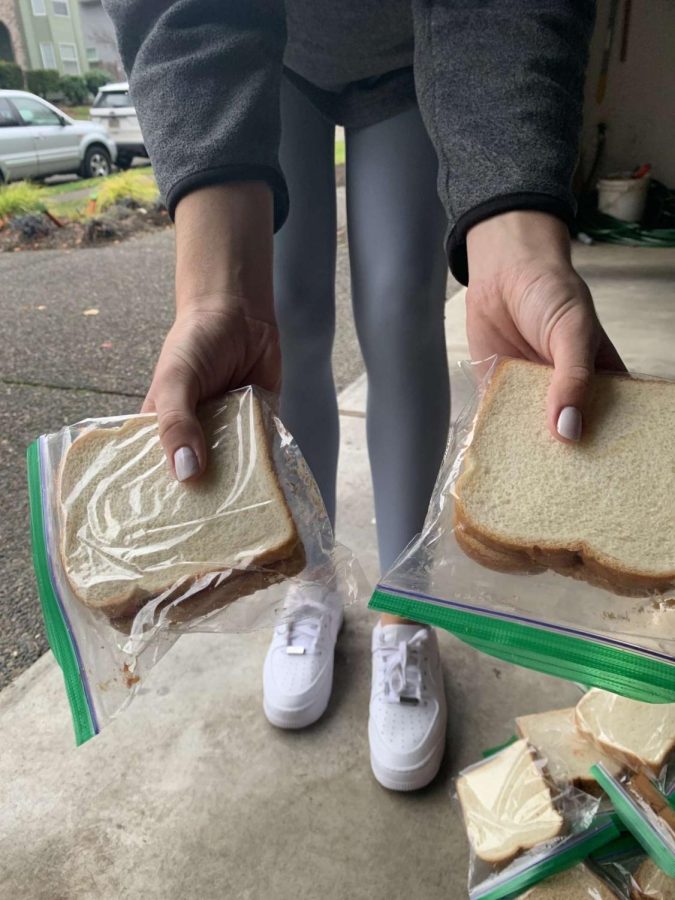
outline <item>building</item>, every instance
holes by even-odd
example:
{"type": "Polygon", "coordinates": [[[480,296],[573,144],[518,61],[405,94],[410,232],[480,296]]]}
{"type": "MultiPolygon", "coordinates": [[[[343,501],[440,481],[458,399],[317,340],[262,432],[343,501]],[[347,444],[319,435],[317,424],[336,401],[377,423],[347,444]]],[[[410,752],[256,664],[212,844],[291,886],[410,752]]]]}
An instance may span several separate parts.
{"type": "Polygon", "coordinates": [[[121,81],[126,78],[117,47],[116,39],[112,23],[102,6],[101,0],[79,0],[80,6],[80,16],[86,56],[90,67],[100,68],[110,72],[112,81],[121,81]]]}
{"type": "Polygon", "coordinates": [[[86,55],[82,32],[78,0],[0,0],[0,58],[8,59],[17,63],[25,70],[34,69],[54,69],[65,75],[80,75],[90,68],[86,55]]]}

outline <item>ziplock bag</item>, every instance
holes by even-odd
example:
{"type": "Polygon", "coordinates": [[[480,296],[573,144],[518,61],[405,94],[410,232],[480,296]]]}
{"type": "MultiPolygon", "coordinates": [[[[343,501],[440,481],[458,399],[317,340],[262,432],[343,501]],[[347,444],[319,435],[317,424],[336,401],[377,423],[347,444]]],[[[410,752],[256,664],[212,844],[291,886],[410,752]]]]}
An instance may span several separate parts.
{"type": "Polygon", "coordinates": [[[675,878],[675,809],[653,780],[643,773],[634,773],[617,778],[611,775],[603,764],[599,763],[592,767],[593,774],[612,802],[615,811],[626,827],[663,872],[675,878]]]}
{"type": "Polygon", "coordinates": [[[363,587],[360,569],[351,553],[336,543],[318,489],[298,448],[273,411],[271,394],[247,387],[204,406],[199,412],[207,443],[207,471],[196,482],[179,483],[169,474],[154,415],[90,419],[41,437],[27,449],[34,565],[48,639],[63,673],[78,745],[92,737],[129,703],[151,669],[183,632],[244,632],[282,622],[291,608],[319,602],[332,592],[347,606],[363,587]]]}
{"type": "MultiPolygon", "coordinates": [[[[412,541],[375,589],[369,607],[444,628],[476,648],[500,659],[648,702],[675,702],[675,592],[638,597],[623,596],[604,588],[549,570],[528,573],[496,571],[476,562],[459,547],[453,525],[456,488],[466,454],[471,445],[479,406],[494,377],[497,359],[485,364],[462,363],[462,372],[470,386],[470,397],[453,425],[422,533],[412,541]]],[[[460,375],[453,377],[453,391],[463,388],[460,375]]],[[[625,528],[627,523],[609,521],[607,527],[625,528]]],[[[608,452],[621,451],[621,438],[608,452]]],[[[545,412],[542,406],[541,427],[545,429],[545,412]]]]}
{"type": "Polygon", "coordinates": [[[671,900],[675,895],[675,879],[663,872],[650,857],[644,855],[639,846],[634,850],[622,847],[621,840],[612,843],[598,850],[598,859],[594,861],[599,870],[612,885],[619,895],[628,897],[632,900],[671,900]]]}
{"type": "Polygon", "coordinates": [[[629,900],[629,896],[622,886],[608,880],[603,873],[584,863],[579,863],[572,868],[546,879],[524,893],[516,895],[525,900],[559,900],[563,898],[570,900],[624,900],[629,900]]]}
{"type": "Polygon", "coordinates": [[[551,785],[545,775],[546,761],[536,756],[525,740],[518,740],[460,773],[454,786],[461,807],[470,847],[469,900],[498,900],[512,895],[576,864],[587,857],[592,850],[617,837],[619,832],[610,814],[598,816],[599,800],[571,786],[551,785]]]}

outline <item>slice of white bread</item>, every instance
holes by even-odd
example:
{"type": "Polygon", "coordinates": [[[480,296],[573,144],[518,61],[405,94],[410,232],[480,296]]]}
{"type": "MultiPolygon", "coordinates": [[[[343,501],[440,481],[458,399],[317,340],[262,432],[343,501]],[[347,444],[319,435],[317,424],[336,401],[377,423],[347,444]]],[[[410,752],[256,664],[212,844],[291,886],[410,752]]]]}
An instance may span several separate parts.
{"type": "Polygon", "coordinates": [[[559,835],[563,828],[563,820],[554,805],[549,787],[534,759],[532,751],[526,740],[519,740],[486,760],[465,771],[457,780],[457,792],[461,805],[468,838],[475,853],[480,859],[493,864],[505,863],[521,852],[559,835]]]}
{"type": "Polygon", "coordinates": [[[598,747],[617,760],[635,768],[646,767],[657,773],[675,748],[675,704],[653,704],[634,700],[598,689],[592,689],[582,697],[575,709],[575,720],[577,728],[594,742],[598,747]]]}
{"type": "Polygon", "coordinates": [[[182,613],[203,613],[259,589],[284,574],[296,574],[304,565],[303,547],[275,471],[259,400],[252,391],[239,391],[204,406],[199,413],[209,451],[206,472],[196,481],[180,483],[170,474],[159,439],[156,416],[131,417],[118,427],[96,427],[81,434],[68,449],[60,472],[61,548],[63,567],[75,595],[87,606],[102,611],[112,619],[126,619],[150,599],[165,596],[170,603],[191,589],[194,594],[177,607],[182,613]]]}
{"type": "Polygon", "coordinates": [[[546,761],[546,770],[553,780],[561,784],[570,783],[593,794],[599,794],[601,790],[590,771],[591,766],[598,762],[602,762],[614,777],[622,771],[622,765],[600,749],[588,738],[577,730],[575,720],[575,707],[518,717],[514,720],[519,735],[524,738],[536,749],[539,756],[546,761]]]}
{"type": "Polygon", "coordinates": [[[525,361],[503,360],[497,365],[480,404],[472,435],[455,488],[454,520],[458,542],[466,553],[488,567],[509,571],[550,568],[626,595],[667,590],[675,586],[675,409],[675,383],[599,373],[594,380],[584,420],[584,436],[576,446],[558,442],[548,431],[545,405],[553,369],[525,361]]]}
{"type": "Polygon", "coordinates": [[[653,860],[647,857],[635,873],[633,879],[635,884],[631,892],[631,900],[675,900],[675,879],[669,876],[659,868],[653,860]]]}
{"type": "Polygon", "coordinates": [[[521,895],[522,900],[578,900],[616,900],[617,895],[603,880],[582,863],[577,865],[572,868],[546,879],[521,895]]]}

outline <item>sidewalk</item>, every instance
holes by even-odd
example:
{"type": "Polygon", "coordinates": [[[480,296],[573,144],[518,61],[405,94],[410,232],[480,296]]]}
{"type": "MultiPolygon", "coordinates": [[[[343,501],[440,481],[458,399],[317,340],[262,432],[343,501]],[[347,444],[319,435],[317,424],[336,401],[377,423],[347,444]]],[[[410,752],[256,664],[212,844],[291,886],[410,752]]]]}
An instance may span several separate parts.
{"type": "MultiPolygon", "coordinates": [[[[579,694],[572,685],[484,657],[446,634],[440,635],[450,710],[448,751],[440,777],[430,788],[414,796],[383,791],[370,775],[366,729],[369,687],[371,617],[363,601],[349,611],[337,651],[335,691],[327,715],[303,733],[284,733],[267,725],[261,710],[261,669],[269,634],[234,636],[201,635],[184,637],[152,672],[139,698],[104,733],[75,750],[60,671],[48,653],[0,694],[2,749],[0,756],[0,894],[18,900],[113,900],[142,897],[146,900],[317,900],[395,900],[410,896],[433,900],[466,897],[467,852],[459,817],[449,797],[453,773],[479,756],[481,750],[509,737],[513,716],[572,703],[579,694]]],[[[631,368],[655,374],[675,373],[675,252],[602,246],[576,248],[577,263],[593,289],[602,320],[631,368]]],[[[365,444],[365,384],[362,377],[341,394],[342,455],[340,465],[338,538],[357,550],[370,580],[377,575],[373,517],[365,444]]],[[[455,296],[447,306],[448,355],[452,364],[465,356],[462,296],[455,296]]]]}

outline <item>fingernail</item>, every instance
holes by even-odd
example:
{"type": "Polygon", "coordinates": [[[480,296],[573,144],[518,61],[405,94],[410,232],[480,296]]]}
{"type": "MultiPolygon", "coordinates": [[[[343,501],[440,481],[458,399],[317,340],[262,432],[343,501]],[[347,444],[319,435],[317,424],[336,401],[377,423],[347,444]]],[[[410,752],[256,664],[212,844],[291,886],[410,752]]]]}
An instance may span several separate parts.
{"type": "Polygon", "coordinates": [[[197,457],[194,452],[190,447],[185,446],[178,449],[174,455],[174,464],[177,480],[181,482],[186,480],[197,474],[199,470],[199,465],[197,457]]]}
{"type": "Polygon", "coordinates": [[[569,406],[562,409],[557,420],[557,432],[564,438],[571,441],[579,441],[582,430],[582,417],[580,412],[576,407],[569,406]]]}

